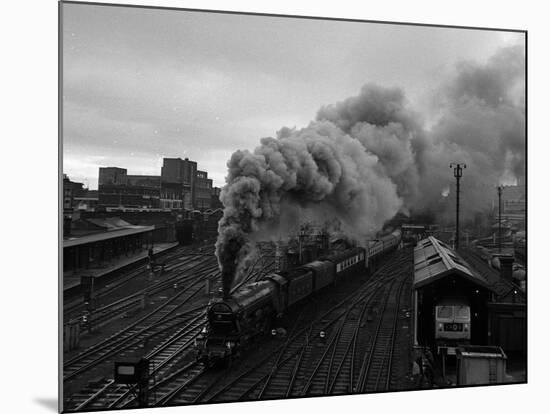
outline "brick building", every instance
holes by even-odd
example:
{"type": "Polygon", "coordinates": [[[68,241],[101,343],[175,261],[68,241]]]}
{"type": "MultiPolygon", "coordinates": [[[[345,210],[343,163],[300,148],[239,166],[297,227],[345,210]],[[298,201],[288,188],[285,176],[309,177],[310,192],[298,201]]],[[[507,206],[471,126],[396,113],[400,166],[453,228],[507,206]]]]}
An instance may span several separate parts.
{"type": "Polygon", "coordinates": [[[195,199],[195,184],[197,172],[197,163],[186,158],[183,160],[179,158],[164,158],[161,170],[161,208],[180,209],[182,208],[190,210],[194,209],[195,199]]]}
{"type": "Polygon", "coordinates": [[[99,167],[98,192],[98,205],[109,208],[157,209],[160,207],[160,176],[132,175],[128,175],[126,169],[115,167],[99,167]]]}
{"type": "Polygon", "coordinates": [[[197,170],[197,162],[188,159],[174,158],[164,158],[160,176],[140,175],[128,175],[126,169],[117,167],[100,167],[99,171],[97,205],[109,209],[135,209],[146,210],[150,209],[173,210],[206,210],[219,207],[219,188],[213,189],[213,179],[209,179],[206,171],[197,170]]]}
{"type": "Polygon", "coordinates": [[[195,201],[194,205],[195,209],[202,210],[211,209],[212,187],[212,179],[208,179],[208,175],[206,171],[197,171],[195,183],[195,201]]]}
{"type": "Polygon", "coordinates": [[[212,189],[211,198],[211,207],[209,207],[213,210],[219,209],[223,209],[223,205],[220,199],[221,188],[217,187],[213,187],[212,189]]]}
{"type": "Polygon", "coordinates": [[[63,176],[63,207],[64,211],[72,210],[74,205],[74,201],[75,197],[79,197],[86,191],[83,187],[83,183],[80,183],[71,181],[69,177],[65,173],[63,176]]]}

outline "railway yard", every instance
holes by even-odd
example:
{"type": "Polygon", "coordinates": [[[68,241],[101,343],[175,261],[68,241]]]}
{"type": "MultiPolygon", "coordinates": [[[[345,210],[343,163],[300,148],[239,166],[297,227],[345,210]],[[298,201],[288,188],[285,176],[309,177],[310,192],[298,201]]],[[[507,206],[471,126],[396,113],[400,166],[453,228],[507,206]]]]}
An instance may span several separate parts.
{"type": "MultiPolygon", "coordinates": [[[[188,404],[202,402],[248,400],[378,391],[412,388],[409,378],[410,304],[412,253],[410,248],[397,251],[373,275],[360,274],[305,300],[300,307],[292,310],[275,324],[276,335],[267,335],[262,341],[261,348],[255,347],[228,366],[210,367],[195,360],[194,342],[207,322],[206,313],[209,302],[219,289],[219,272],[213,245],[199,247],[178,247],[160,256],[165,269],[152,272],[144,265],[134,269],[100,290],[101,302],[90,317],[93,326],[90,333],[84,327],[80,333],[79,348],[64,352],[63,376],[64,390],[64,406],[67,411],[80,411],[137,406],[136,397],[127,385],[114,383],[113,366],[115,360],[145,356],[150,360],[149,406],[188,404]],[[206,280],[211,280],[210,295],[205,290],[206,280]]],[[[272,271],[274,267],[273,252],[268,246],[246,276],[233,290],[272,271]]],[[[66,303],[65,320],[75,319],[86,308],[82,302],[75,299],[66,303]]]]}
{"type": "MultiPolygon", "coordinates": [[[[210,363],[198,357],[197,345],[212,328],[211,304],[220,301],[222,286],[219,267],[212,243],[170,249],[156,255],[152,268],[145,263],[131,267],[103,285],[97,285],[93,312],[78,295],[65,302],[64,322],[78,325],[78,346],[65,348],[63,368],[64,410],[70,412],[145,406],[163,406],[377,392],[415,389],[451,385],[440,365],[431,358],[431,377],[415,372],[415,361],[426,360],[427,356],[418,357],[419,346],[416,331],[419,320],[415,317],[418,249],[412,245],[395,245],[372,263],[301,299],[298,306],[292,306],[272,321],[267,331],[251,346],[240,349],[224,363],[210,363]],[[145,404],[136,387],[115,381],[114,368],[116,361],[138,360],[143,358],[149,362],[145,404]]],[[[258,258],[231,290],[231,295],[277,271],[275,244],[262,243],[258,258]]],[[[472,252],[462,252],[480,272],[486,263],[472,252]]]]}

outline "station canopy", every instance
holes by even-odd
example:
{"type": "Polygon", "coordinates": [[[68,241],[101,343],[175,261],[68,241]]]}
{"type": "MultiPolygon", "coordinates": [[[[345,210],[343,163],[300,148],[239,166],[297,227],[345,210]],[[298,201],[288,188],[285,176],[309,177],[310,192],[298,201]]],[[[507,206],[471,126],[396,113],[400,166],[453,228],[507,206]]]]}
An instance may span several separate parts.
{"type": "Polygon", "coordinates": [[[431,236],[420,241],[415,248],[414,253],[414,281],[413,285],[415,289],[420,288],[452,274],[460,276],[476,284],[486,288],[488,283],[483,277],[476,272],[446,244],[431,236]]]}
{"type": "Polygon", "coordinates": [[[65,238],[63,241],[63,248],[78,246],[93,243],[134,235],[142,233],[151,232],[155,229],[154,225],[147,226],[143,225],[133,225],[117,217],[111,218],[90,218],[82,221],[93,227],[93,229],[77,236],[65,238]]]}

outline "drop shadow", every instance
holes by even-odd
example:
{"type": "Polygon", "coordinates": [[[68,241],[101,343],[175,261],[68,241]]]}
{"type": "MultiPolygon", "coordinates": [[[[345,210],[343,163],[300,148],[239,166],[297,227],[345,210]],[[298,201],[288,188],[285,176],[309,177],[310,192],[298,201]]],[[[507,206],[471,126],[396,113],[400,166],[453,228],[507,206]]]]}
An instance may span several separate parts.
{"type": "Polygon", "coordinates": [[[38,397],[40,398],[34,398],[34,402],[52,411],[57,413],[58,411],[58,402],[57,398],[44,398],[38,397]]]}

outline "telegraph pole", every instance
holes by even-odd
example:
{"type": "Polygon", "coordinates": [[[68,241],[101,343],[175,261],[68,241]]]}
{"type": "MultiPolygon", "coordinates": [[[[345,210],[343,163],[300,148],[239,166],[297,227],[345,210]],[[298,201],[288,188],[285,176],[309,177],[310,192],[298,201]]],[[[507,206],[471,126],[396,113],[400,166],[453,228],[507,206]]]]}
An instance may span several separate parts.
{"type": "Polygon", "coordinates": [[[498,196],[498,250],[500,254],[501,252],[501,233],[502,235],[501,228],[501,224],[502,220],[501,213],[501,203],[502,189],[503,191],[502,185],[497,186],[498,196]]]}
{"type": "Polygon", "coordinates": [[[456,179],[456,219],[455,242],[455,250],[458,250],[459,246],[459,211],[460,189],[460,179],[462,176],[462,170],[466,168],[466,164],[458,163],[451,163],[450,168],[454,168],[454,176],[456,179]]]}

